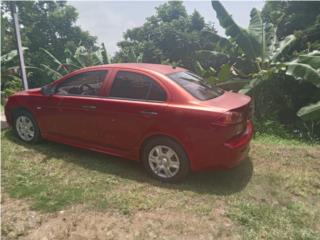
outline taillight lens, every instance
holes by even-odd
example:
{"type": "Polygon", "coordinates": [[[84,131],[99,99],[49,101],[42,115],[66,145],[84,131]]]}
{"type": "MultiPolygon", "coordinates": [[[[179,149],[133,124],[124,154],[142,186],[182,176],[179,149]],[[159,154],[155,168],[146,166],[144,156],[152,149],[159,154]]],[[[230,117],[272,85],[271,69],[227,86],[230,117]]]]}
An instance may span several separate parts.
{"type": "Polygon", "coordinates": [[[230,111],[224,113],[217,119],[217,123],[223,125],[230,125],[239,123],[243,121],[244,121],[244,115],[242,113],[230,111]]]}

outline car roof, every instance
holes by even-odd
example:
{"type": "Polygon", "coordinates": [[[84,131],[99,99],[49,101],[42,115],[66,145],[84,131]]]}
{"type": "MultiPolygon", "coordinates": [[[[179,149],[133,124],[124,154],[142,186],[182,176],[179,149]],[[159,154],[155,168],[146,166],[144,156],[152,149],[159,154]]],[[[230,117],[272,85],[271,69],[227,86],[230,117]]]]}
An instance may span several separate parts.
{"type": "Polygon", "coordinates": [[[137,70],[149,70],[160,73],[165,75],[176,72],[186,71],[186,69],[180,67],[176,67],[169,65],[156,64],[142,63],[118,63],[114,64],[109,64],[96,66],[84,68],[86,69],[95,68],[95,69],[99,68],[103,68],[102,69],[107,67],[110,68],[123,68],[137,70]]]}

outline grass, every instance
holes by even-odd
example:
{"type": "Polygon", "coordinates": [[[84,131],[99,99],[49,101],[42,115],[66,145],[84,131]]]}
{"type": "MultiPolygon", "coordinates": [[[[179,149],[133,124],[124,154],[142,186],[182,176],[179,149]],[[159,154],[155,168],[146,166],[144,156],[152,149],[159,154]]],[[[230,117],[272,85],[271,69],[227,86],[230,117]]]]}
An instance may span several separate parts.
{"type": "Polygon", "coordinates": [[[29,202],[33,209],[44,212],[53,212],[76,205],[82,205],[90,210],[97,211],[115,211],[128,216],[138,213],[149,213],[157,209],[187,213],[191,216],[198,216],[205,217],[209,221],[218,210],[223,212],[214,220],[224,219],[231,220],[231,236],[240,236],[244,239],[319,239],[320,233],[320,146],[297,142],[266,135],[260,135],[253,141],[249,159],[235,169],[224,171],[218,171],[192,174],[186,181],[180,184],[163,184],[150,178],[139,164],[118,158],[82,150],[51,142],[46,142],[36,145],[27,145],[18,140],[10,129],[2,133],[2,175],[3,191],[8,193],[10,197],[24,199],[29,202]]]}

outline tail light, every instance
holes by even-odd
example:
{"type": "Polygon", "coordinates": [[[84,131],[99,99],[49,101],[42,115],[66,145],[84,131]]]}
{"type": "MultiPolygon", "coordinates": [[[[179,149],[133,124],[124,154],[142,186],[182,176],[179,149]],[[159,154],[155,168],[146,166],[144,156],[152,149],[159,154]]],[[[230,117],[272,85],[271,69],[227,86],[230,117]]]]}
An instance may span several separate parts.
{"type": "Polygon", "coordinates": [[[244,114],[240,112],[230,111],[224,113],[223,114],[215,120],[217,121],[212,124],[225,125],[231,125],[239,123],[244,121],[244,114]]]}

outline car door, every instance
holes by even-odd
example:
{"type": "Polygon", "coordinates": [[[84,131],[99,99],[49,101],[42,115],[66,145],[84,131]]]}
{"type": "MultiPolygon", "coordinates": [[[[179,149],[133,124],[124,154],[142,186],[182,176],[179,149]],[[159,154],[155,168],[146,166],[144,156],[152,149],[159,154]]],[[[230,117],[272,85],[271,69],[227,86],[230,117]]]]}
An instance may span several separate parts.
{"type": "Polygon", "coordinates": [[[50,125],[46,129],[51,136],[63,138],[76,142],[88,143],[92,143],[96,137],[96,131],[95,124],[97,124],[96,119],[94,114],[97,110],[97,106],[101,97],[101,90],[107,75],[107,70],[96,70],[80,73],[65,80],[58,84],[55,88],[55,93],[48,98],[46,106],[43,107],[48,119],[46,122],[50,125]]]}
{"type": "Polygon", "coordinates": [[[157,81],[146,75],[140,72],[131,70],[120,70],[115,73],[109,93],[103,104],[104,107],[100,108],[101,121],[105,124],[100,124],[99,134],[100,134],[99,140],[101,145],[121,151],[130,151],[139,146],[137,145],[146,133],[160,124],[165,121],[166,104],[167,94],[164,88],[157,81]]]}

